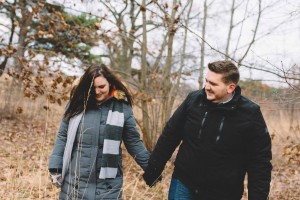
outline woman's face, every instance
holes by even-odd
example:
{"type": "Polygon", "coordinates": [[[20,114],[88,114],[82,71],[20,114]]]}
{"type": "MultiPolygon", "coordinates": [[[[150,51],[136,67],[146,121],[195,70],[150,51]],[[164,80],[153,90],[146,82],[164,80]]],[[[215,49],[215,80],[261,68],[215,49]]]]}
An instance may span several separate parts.
{"type": "Polygon", "coordinates": [[[110,85],[106,78],[102,76],[99,76],[94,79],[94,83],[95,95],[96,93],[95,98],[97,102],[102,102],[106,100],[109,96],[109,87],[110,85]]]}

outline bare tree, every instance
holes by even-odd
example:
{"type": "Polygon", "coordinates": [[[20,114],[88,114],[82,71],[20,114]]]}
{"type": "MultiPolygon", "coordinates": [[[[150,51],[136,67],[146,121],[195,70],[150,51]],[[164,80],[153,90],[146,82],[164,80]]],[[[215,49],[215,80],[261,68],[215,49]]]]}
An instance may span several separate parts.
{"type": "Polygon", "coordinates": [[[122,71],[127,75],[130,75],[131,70],[131,66],[133,55],[134,50],[133,49],[133,45],[135,41],[135,37],[134,35],[136,31],[135,23],[138,16],[140,12],[135,15],[134,10],[135,12],[135,4],[133,0],[130,0],[130,4],[127,0],[123,5],[119,12],[109,1],[100,1],[109,11],[111,15],[112,14],[115,21],[114,22],[117,28],[117,32],[119,36],[121,44],[121,49],[119,45],[112,40],[115,38],[111,38],[107,35],[103,34],[103,36],[109,41],[109,45],[108,45],[110,53],[111,66],[115,69],[122,71]],[[131,25],[130,29],[127,33],[127,26],[124,21],[124,16],[128,6],[130,6],[130,18],[131,22],[130,27],[131,25]]]}
{"type": "MultiPolygon", "coordinates": [[[[12,45],[13,37],[15,33],[16,24],[15,23],[15,19],[16,15],[15,10],[16,2],[17,4],[16,0],[11,4],[10,5],[7,1],[3,6],[3,8],[4,6],[7,12],[5,13],[8,17],[10,20],[11,25],[9,38],[7,46],[8,48],[13,46],[12,45]]],[[[4,59],[2,63],[0,65],[0,76],[2,75],[6,67],[7,61],[8,61],[9,55],[4,55],[4,59]]]]}
{"type": "MultiPolygon", "coordinates": [[[[141,38],[143,33],[143,25],[137,22],[143,9],[141,5],[134,0],[124,1],[122,5],[115,6],[109,1],[100,0],[100,2],[107,10],[103,17],[103,20],[113,25],[114,27],[107,30],[103,30],[100,36],[106,47],[107,47],[108,53],[101,56],[110,58],[110,63],[111,67],[121,73],[127,81],[131,82],[131,75],[140,74],[139,70],[137,71],[132,69],[132,62],[135,57],[139,57],[141,53],[139,46],[142,46],[141,38]]],[[[154,30],[160,26],[150,21],[146,21],[146,25],[153,27],[146,30],[148,32],[154,30]]],[[[152,1],[147,4],[145,3],[146,6],[154,3],[152,1]]]]}
{"type": "Polygon", "coordinates": [[[166,64],[163,75],[163,81],[162,85],[163,85],[162,91],[162,95],[163,99],[162,100],[163,104],[162,111],[163,111],[161,120],[163,124],[167,121],[171,114],[171,107],[169,106],[170,100],[170,91],[172,86],[171,85],[171,79],[170,74],[171,76],[172,60],[173,44],[174,36],[177,30],[175,27],[175,16],[179,5],[177,5],[177,0],[173,0],[173,2],[171,16],[167,18],[168,22],[168,36],[167,53],[166,64]]]}
{"type": "MultiPolygon", "coordinates": [[[[142,44],[141,63],[141,90],[142,94],[146,94],[147,88],[147,79],[146,74],[147,76],[147,69],[148,69],[146,57],[147,53],[147,41],[146,12],[146,0],[143,0],[141,5],[143,26],[143,40],[142,44]]],[[[147,149],[151,149],[153,147],[151,146],[152,140],[151,133],[149,125],[150,121],[149,112],[147,102],[147,98],[142,98],[141,101],[142,117],[143,123],[142,130],[144,134],[144,138],[145,144],[147,149]]]]}
{"type": "Polygon", "coordinates": [[[18,2],[21,12],[21,16],[22,16],[18,21],[20,28],[18,42],[16,55],[17,57],[15,61],[15,67],[14,67],[17,72],[20,72],[22,69],[22,59],[24,58],[24,54],[26,50],[25,47],[27,46],[26,41],[27,35],[29,30],[28,28],[32,20],[32,18],[34,14],[34,8],[33,8],[29,10],[26,6],[28,2],[25,0],[19,0],[18,2]]]}
{"type": "MultiPolygon", "coordinates": [[[[182,51],[180,57],[180,65],[179,70],[175,73],[176,81],[173,85],[170,92],[171,96],[169,106],[172,108],[174,104],[175,99],[177,98],[177,94],[178,92],[183,70],[185,62],[186,50],[187,42],[188,30],[186,29],[184,29],[184,35],[182,51]]],[[[191,0],[189,3],[189,8],[188,10],[186,20],[185,18],[184,23],[185,27],[187,27],[189,26],[190,16],[193,5],[193,0],[191,0]]]]}
{"type": "Polygon", "coordinates": [[[199,76],[198,81],[199,85],[199,89],[201,89],[203,86],[204,68],[204,64],[205,50],[205,43],[206,29],[207,15],[207,11],[208,7],[207,4],[207,0],[204,0],[203,7],[204,8],[203,13],[202,31],[202,39],[201,43],[200,58],[199,76]]]}
{"type": "Polygon", "coordinates": [[[253,32],[253,36],[252,39],[249,44],[245,52],[242,56],[238,61],[238,65],[242,65],[241,64],[247,55],[250,49],[254,43],[256,38],[257,31],[258,29],[261,16],[261,11],[262,13],[261,6],[261,0],[258,0],[258,14],[256,23],[255,28],[253,32]]]}
{"type": "MultiPolygon", "coordinates": [[[[227,38],[227,42],[225,51],[225,55],[229,55],[229,49],[231,38],[232,30],[234,26],[233,25],[233,21],[235,10],[235,0],[232,0],[231,12],[230,17],[229,28],[227,38]]],[[[228,60],[228,58],[229,57],[225,56],[225,59],[228,60]]]]}

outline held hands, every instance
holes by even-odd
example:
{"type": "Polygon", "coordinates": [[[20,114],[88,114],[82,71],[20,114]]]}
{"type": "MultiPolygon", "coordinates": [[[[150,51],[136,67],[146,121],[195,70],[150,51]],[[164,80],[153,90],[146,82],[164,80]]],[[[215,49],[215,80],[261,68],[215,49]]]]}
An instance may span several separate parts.
{"type": "Polygon", "coordinates": [[[143,173],[143,178],[148,186],[151,187],[153,186],[158,182],[162,180],[162,176],[161,173],[163,169],[164,168],[159,168],[150,163],[149,163],[148,167],[146,169],[144,175],[143,173]]]}
{"type": "Polygon", "coordinates": [[[162,175],[158,175],[160,176],[158,177],[155,179],[154,179],[146,174],[145,172],[143,175],[143,177],[147,185],[150,187],[154,186],[156,183],[162,180],[162,175]]]}
{"type": "Polygon", "coordinates": [[[60,188],[62,184],[61,182],[62,174],[60,173],[50,173],[50,175],[52,183],[53,184],[58,188],[60,188]]]}

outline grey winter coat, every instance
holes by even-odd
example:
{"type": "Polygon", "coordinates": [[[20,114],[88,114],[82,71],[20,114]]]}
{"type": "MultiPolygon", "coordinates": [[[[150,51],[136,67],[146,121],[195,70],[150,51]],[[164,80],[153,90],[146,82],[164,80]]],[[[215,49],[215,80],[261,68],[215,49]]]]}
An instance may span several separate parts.
{"type": "MultiPolygon", "coordinates": [[[[121,199],[122,195],[123,172],[122,167],[122,151],[120,146],[118,173],[116,178],[112,179],[99,179],[99,174],[100,170],[104,137],[104,134],[110,103],[116,99],[111,99],[106,102],[98,109],[90,110],[86,111],[84,116],[81,120],[78,127],[71,156],[71,162],[63,181],[60,194],[58,199],[84,199],[88,200],[99,199],[121,199]],[[80,134],[80,130],[84,130],[82,134],[80,134]]],[[[145,148],[138,131],[137,131],[135,119],[131,108],[128,104],[124,102],[123,108],[125,119],[123,130],[122,139],[127,150],[130,154],[143,169],[147,167],[149,157],[149,153],[145,148]]],[[[49,160],[49,169],[62,169],[64,149],[65,149],[67,138],[67,134],[69,121],[62,120],[56,139],[53,151],[49,160]]]]}

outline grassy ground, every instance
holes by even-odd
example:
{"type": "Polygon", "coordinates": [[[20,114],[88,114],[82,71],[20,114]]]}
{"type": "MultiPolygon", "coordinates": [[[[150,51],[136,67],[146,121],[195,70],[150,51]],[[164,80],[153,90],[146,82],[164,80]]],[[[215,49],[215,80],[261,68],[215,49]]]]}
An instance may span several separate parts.
{"type": "MultiPolygon", "coordinates": [[[[41,97],[34,101],[22,97],[22,93],[4,82],[0,82],[0,160],[0,199],[57,199],[59,190],[53,186],[50,182],[47,166],[48,157],[52,149],[59,122],[64,109],[64,105],[61,106],[49,104],[45,98],[41,97]]],[[[270,199],[275,200],[293,200],[300,199],[299,150],[300,132],[300,127],[299,110],[294,111],[292,117],[290,112],[282,105],[278,104],[271,105],[267,103],[262,103],[262,109],[268,125],[270,133],[273,139],[273,179],[271,185],[270,199]],[[299,148],[298,151],[292,148],[299,148]]],[[[123,199],[167,199],[168,190],[173,167],[171,161],[168,162],[164,172],[162,181],[152,188],[148,188],[143,181],[141,177],[142,171],[124,149],[124,159],[123,163],[124,171],[124,176],[123,199]]],[[[248,199],[246,190],[244,199],[248,199]]]]}

